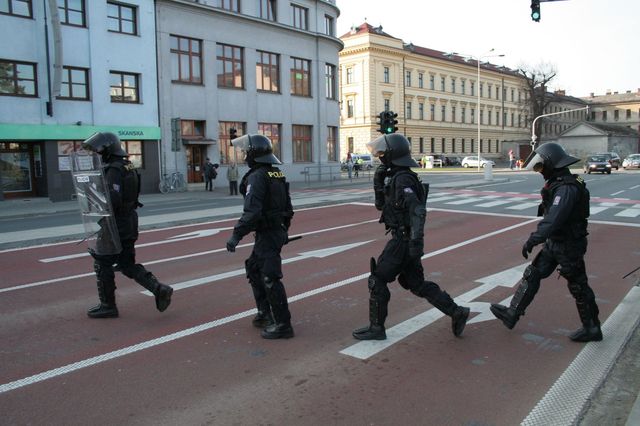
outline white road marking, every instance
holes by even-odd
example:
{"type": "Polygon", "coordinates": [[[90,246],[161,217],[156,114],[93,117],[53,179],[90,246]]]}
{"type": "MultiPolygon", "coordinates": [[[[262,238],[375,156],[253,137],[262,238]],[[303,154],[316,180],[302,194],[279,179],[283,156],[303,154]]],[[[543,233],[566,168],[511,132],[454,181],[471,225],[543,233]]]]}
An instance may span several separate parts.
{"type": "Polygon", "coordinates": [[[615,216],[626,217],[632,217],[634,218],[640,216],[640,204],[636,204],[631,207],[632,208],[625,209],[616,214],[615,216]]]}
{"type": "Polygon", "coordinates": [[[531,208],[536,207],[541,203],[538,202],[527,202],[512,206],[506,207],[507,209],[514,210],[523,210],[531,208]]]}
{"type": "Polygon", "coordinates": [[[626,191],[627,190],[622,190],[611,194],[611,196],[614,196],[622,193],[626,191]]]}

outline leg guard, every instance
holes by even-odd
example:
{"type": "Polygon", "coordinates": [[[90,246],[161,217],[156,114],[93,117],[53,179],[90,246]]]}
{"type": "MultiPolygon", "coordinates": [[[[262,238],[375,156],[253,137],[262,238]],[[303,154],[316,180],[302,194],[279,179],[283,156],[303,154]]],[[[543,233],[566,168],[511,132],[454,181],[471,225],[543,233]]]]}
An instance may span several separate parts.
{"type": "Polygon", "coordinates": [[[261,333],[261,336],[266,339],[292,338],[295,335],[291,326],[290,318],[291,318],[288,306],[287,298],[284,286],[279,279],[275,279],[265,276],[263,280],[265,287],[268,302],[269,302],[275,323],[266,327],[261,333]]]}
{"type": "Polygon", "coordinates": [[[561,267],[560,274],[567,279],[569,291],[576,300],[576,305],[580,319],[582,323],[582,327],[578,329],[569,336],[571,340],[579,342],[600,341],[603,339],[599,318],[599,309],[595,301],[595,295],[589,285],[584,268],[584,262],[582,261],[575,264],[561,267]]]}
{"type": "Polygon", "coordinates": [[[447,292],[443,291],[435,282],[427,281],[423,281],[421,285],[416,289],[412,287],[411,291],[418,296],[427,299],[432,305],[445,314],[452,318],[452,332],[457,338],[461,335],[466,325],[466,322],[470,314],[470,309],[465,307],[458,306],[447,292]]]}
{"type": "Polygon", "coordinates": [[[370,325],[354,330],[352,334],[357,340],[382,340],[386,339],[386,334],[384,325],[388,312],[388,303],[390,299],[390,293],[387,286],[387,283],[381,280],[372,274],[368,280],[368,285],[370,293],[369,306],[369,315],[370,325]]]}
{"type": "Polygon", "coordinates": [[[115,288],[116,290],[113,271],[111,267],[96,260],[94,263],[94,269],[96,273],[99,299],[100,303],[88,310],[87,315],[92,318],[101,318],[118,317],[119,314],[115,302],[115,288]]]}
{"type": "Polygon", "coordinates": [[[529,265],[525,270],[520,283],[512,299],[509,307],[498,304],[492,304],[490,308],[491,312],[499,319],[500,319],[507,328],[513,329],[520,317],[524,314],[526,309],[532,301],[540,286],[541,274],[533,265],[529,265]]]}
{"type": "Polygon", "coordinates": [[[256,327],[263,328],[274,323],[269,303],[267,299],[265,284],[261,278],[261,274],[252,255],[245,262],[246,276],[252,289],[252,290],[258,312],[251,323],[256,327]]]}

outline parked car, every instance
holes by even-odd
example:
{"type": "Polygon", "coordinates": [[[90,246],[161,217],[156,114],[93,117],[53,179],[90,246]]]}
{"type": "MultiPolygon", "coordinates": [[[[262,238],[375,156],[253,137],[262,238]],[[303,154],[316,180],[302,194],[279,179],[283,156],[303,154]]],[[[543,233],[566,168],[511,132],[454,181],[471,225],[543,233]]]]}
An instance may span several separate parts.
{"type": "MultiPolygon", "coordinates": [[[[372,169],[374,165],[373,159],[372,155],[368,154],[350,154],[354,165],[354,170],[358,165],[358,158],[363,160],[362,164],[362,168],[368,170],[372,169]]],[[[347,170],[347,165],[345,160],[341,163],[341,167],[342,171],[347,170]]]]}
{"type": "Polygon", "coordinates": [[[461,164],[461,158],[456,156],[448,156],[450,157],[446,157],[447,161],[447,165],[452,166],[460,166],[461,164]]]}
{"type": "Polygon", "coordinates": [[[600,172],[604,173],[611,174],[612,165],[610,164],[609,160],[606,155],[601,154],[598,154],[587,157],[584,163],[584,172],[588,174],[592,172],[600,172]]]}
{"type": "Polygon", "coordinates": [[[621,159],[617,153],[613,152],[608,152],[604,153],[598,153],[594,155],[600,155],[605,156],[611,167],[616,169],[617,171],[621,165],[621,159]]]}
{"type": "Polygon", "coordinates": [[[628,156],[627,156],[622,163],[622,165],[623,169],[634,168],[640,168],[640,154],[632,154],[628,156]]]}
{"type": "MultiPolygon", "coordinates": [[[[463,158],[461,163],[462,167],[468,168],[471,167],[478,167],[478,157],[476,156],[468,156],[463,158]]],[[[488,160],[484,158],[480,157],[480,167],[484,168],[489,163],[492,167],[496,165],[495,164],[492,160],[488,160]]]]}

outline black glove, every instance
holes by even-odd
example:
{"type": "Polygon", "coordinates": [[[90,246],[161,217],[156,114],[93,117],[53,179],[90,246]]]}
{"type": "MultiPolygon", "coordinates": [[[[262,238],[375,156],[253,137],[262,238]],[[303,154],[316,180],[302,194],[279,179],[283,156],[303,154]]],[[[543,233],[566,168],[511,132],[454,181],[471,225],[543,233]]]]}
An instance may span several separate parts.
{"type": "Polygon", "coordinates": [[[226,248],[228,252],[235,252],[236,247],[238,244],[240,240],[234,233],[229,239],[226,244],[226,248]]]}
{"type": "Polygon", "coordinates": [[[531,253],[534,246],[534,245],[528,241],[523,245],[522,250],[522,254],[525,259],[528,259],[528,254],[530,254],[531,253]]]}
{"type": "Polygon", "coordinates": [[[409,256],[412,258],[419,258],[424,254],[423,251],[423,241],[424,240],[421,239],[417,240],[410,240],[409,243],[409,256]]]}
{"type": "Polygon", "coordinates": [[[384,188],[384,181],[387,175],[387,167],[383,164],[382,164],[378,166],[377,167],[374,173],[373,180],[374,189],[381,190],[384,188]]]}

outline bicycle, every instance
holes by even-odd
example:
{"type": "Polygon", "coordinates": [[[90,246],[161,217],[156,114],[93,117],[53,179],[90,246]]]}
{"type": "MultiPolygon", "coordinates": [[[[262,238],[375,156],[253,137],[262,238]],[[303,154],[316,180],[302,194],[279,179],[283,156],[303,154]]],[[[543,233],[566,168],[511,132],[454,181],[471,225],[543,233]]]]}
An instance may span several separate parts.
{"type": "Polygon", "coordinates": [[[186,191],[187,187],[184,177],[182,173],[177,171],[170,174],[163,174],[163,178],[161,180],[159,185],[159,189],[161,193],[177,192],[182,192],[186,191]]]}

